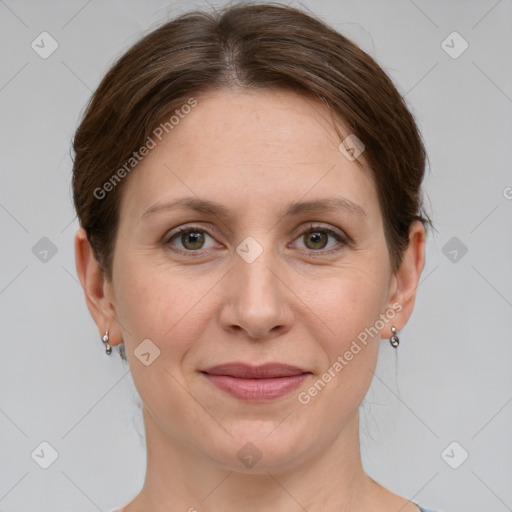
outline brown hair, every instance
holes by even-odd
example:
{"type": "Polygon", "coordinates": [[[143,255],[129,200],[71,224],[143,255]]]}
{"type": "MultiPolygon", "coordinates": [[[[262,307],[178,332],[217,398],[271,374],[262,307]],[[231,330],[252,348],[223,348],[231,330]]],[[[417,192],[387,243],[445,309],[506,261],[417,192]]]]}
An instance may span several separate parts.
{"type": "Polygon", "coordinates": [[[319,20],[297,9],[273,4],[233,5],[212,13],[195,11],[184,14],[149,33],[122,55],[105,76],[91,98],[73,141],[74,154],[73,183],[74,202],[80,224],[85,230],[99,264],[108,277],[112,278],[112,258],[117,229],[121,192],[125,181],[111,179],[128,173],[126,164],[164,118],[189,101],[192,96],[209,89],[235,86],[249,89],[283,87],[320,99],[365,146],[364,158],[375,181],[384,222],[384,228],[393,264],[396,268],[408,243],[409,228],[414,219],[429,224],[428,217],[422,215],[421,190],[426,154],[417,126],[402,97],[386,74],[372,58],[349,40],[319,20]]]}

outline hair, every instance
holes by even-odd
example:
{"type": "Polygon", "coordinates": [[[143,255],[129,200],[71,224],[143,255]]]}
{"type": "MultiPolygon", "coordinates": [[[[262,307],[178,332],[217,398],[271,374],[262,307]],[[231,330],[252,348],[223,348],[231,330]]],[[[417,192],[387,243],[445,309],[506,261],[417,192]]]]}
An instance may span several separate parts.
{"type": "Polygon", "coordinates": [[[318,19],[296,8],[266,3],[233,5],[217,11],[194,11],[183,14],[145,35],[115,62],[92,95],[73,140],[73,198],[80,224],[85,230],[98,264],[108,278],[112,278],[112,263],[123,187],[126,183],[127,163],[136,168],[135,151],[143,146],[160,122],[191,101],[193,96],[209,90],[235,87],[247,90],[286,88],[319,100],[340,119],[349,131],[364,143],[364,160],[375,183],[384,223],[384,230],[393,266],[397,268],[409,241],[409,228],[415,219],[431,225],[427,216],[422,213],[421,185],[424,174],[426,154],[419,130],[401,95],[386,74],[372,58],[348,39],[318,19]]]}

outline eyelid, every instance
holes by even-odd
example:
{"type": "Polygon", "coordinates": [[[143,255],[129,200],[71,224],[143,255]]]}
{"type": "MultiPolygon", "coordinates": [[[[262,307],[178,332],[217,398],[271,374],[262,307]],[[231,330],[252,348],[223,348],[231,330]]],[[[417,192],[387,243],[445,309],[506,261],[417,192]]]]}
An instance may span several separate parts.
{"type": "Polygon", "coordinates": [[[310,222],[305,228],[301,228],[297,235],[297,236],[316,230],[321,230],[338,236],[344,239],[348,242],[349,237],[345,233],[344,231],[340,229],[330,225],[325,225],[321,223],[310,222]]]}

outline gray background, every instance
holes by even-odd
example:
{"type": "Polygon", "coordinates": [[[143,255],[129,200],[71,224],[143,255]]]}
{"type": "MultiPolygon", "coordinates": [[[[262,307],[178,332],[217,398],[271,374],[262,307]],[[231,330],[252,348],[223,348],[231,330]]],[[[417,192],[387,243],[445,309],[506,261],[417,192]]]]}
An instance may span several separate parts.
{"type": "MultiPolygon", "coordinates": [[[[512,511],[512,337],[512,141],[512,4],[511,0],[451,1],[398,0],[322,1],[301,3],[349,37],[378,60],[404,94],[422,129],[431,163],[424,187],[437,232],[429,236],[426,266],[418,292],[415,313],[402,333],[397,355],[384,339],[374,383],[361,409],[363,462],[370,475],[391,489],[427,506],[449,512],[512,511]],[[445,39],[455,30],[470,46],[456,58],[464,43],[458,36],[445,39]],[[464,449],[470,455],[462,464],[464,449]]],[[[148,31],[187,8],[207,6],[205,2],[125,1],[30,1],[0,0],[0,56],[1,161],[0,217],[2,238],[0,292],[2,357],[0,363],[0,511],[104,511],[129,501],[141,488],[146,468],[142,423],[133,382],[117,351],[107,357],[86,306],[74,266],[73,237],[78,227],[72,206],[70,182],[70,142],[87,99],[116,57],[148,31]],[[45,30],[59,43],[56,51],[44,60],[30,45],[45,30]],[[44,440],[59,454],[48,470],[40,467],[51,455],[44,440]]]]}

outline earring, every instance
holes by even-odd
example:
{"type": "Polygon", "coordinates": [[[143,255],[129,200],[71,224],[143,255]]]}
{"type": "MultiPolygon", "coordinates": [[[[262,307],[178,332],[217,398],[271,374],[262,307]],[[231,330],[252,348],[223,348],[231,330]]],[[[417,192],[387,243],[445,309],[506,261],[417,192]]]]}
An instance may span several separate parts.
{"type": "Polygon", "coordinates": [[[392,347],[396,349],[399,345],[400,340],[399,339],[397,335],[397,331],[395,327],[393,326],[391,327],[392,335],[389,341],[392,347]]]}
{"type": "Polygon", "coordinates": [[[112,353],[112,348],[110,344],[108,343],[109,339],[109,331],[107,330],[102,338],[103,343],[105,344],[106,354],[109,355],[112,353]]]}

